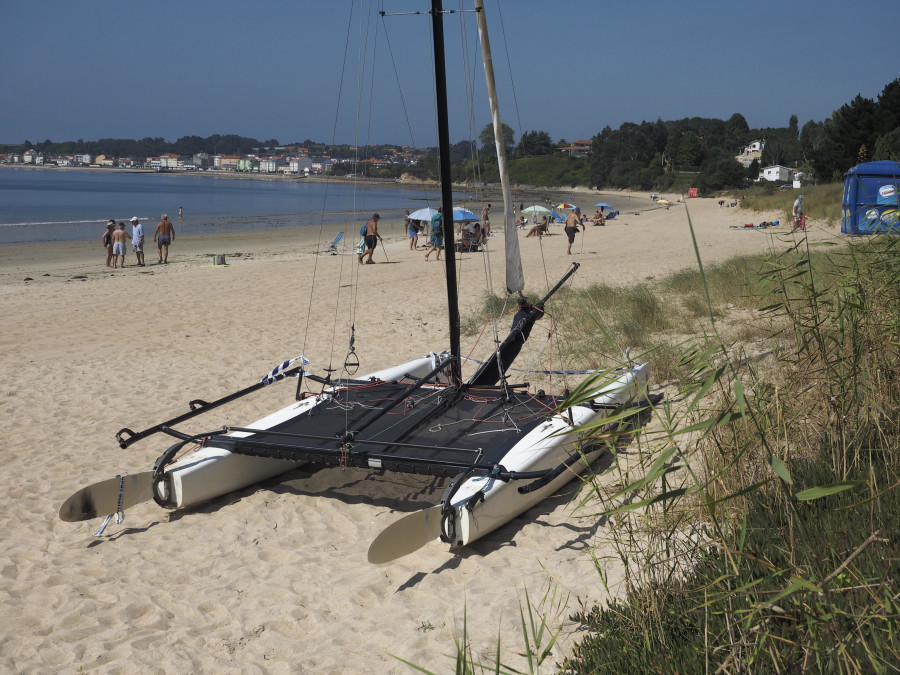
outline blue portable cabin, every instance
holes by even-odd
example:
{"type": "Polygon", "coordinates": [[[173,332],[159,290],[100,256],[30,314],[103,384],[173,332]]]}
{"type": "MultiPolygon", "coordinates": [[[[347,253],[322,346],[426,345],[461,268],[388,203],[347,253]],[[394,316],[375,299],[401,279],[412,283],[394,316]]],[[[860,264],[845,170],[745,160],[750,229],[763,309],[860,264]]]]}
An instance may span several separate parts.
{"type": "Polygon", "coordinates": [[[842,205],[842,234],[863,235],[882,233],[900,233],[900,203],[898,199],[900,180],[900,163],[888,160],[860,164],[851,168],[844,176],[844,185],[842,205]]]}

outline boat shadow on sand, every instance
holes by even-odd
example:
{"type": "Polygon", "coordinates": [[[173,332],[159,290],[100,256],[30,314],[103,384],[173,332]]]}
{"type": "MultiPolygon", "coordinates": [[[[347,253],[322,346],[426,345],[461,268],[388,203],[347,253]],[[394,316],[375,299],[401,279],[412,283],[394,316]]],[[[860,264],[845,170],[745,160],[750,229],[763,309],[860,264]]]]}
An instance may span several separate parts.
{"type": "MultiPolygon", "coordinates": [[[[363,504],[385,509],[384,516],[389,519],[392,514],[405,514],[427,508],[439,502],[450,479],[443,477],[396,473],[351,467],[347,468],[305,465],[268,480],[203,504],[170,513],[168,518],[173,521],[196,514],[210,514],[259,492],[298,497],[333,499],[348,506],[363,504]]],[[[589,518],[574,516],[548,519],[554,511],[572,502],[581,487],[580,482],[574,481],[567,484],[554,494],[484,537],[462,548],[454,549],[454,555],[429,572],[418,572],[397,588],[401,590],[417,585],[428,575],[457,568],[464,559],[485,557],[503,548],[516,546],[515,535],[527,525],[570,531],[571,536],[560,542],[553,550],[588,551],[597,535],[607,522],[606,516],[589,518]]],[[[651,416],[647,409],[618,431],[614,443],[615,455],[624,456],[629,454],[629,447],[651,416]]],[[[605,451],[591,466],[594,476],[601,477],[615,462],[613,452],[605,451]]],[[[627,504],[633,497],[625,495],[621,505],[627,504]]]]}

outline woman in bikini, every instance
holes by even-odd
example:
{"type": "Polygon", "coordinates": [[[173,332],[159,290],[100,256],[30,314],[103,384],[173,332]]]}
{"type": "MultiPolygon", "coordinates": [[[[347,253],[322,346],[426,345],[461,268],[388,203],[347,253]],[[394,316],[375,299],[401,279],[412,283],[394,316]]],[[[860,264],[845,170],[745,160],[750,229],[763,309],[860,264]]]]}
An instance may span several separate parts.
{"type": "Polygon", "coordinates": [[[112,234],[115,228],[115,220],[109,219],[106,230],[103,234],[101,240],[106,250],[106,267],[110,267],[113,255],[113,247],[112,234]]]}

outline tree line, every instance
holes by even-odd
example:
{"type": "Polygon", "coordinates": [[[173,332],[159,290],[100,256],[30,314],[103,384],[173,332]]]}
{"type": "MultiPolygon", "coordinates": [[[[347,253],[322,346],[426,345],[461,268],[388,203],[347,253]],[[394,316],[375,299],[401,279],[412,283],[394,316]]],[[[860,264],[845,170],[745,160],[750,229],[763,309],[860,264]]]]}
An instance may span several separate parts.
{"type": "Polygon", "coordinates": [[[593,140],[589,172],[590,185],[597,187],[664,189],[674,184],[677,172],[693,172],[699,174],[696,183],[701,190],[714,190],[757,178],[761,166],[778,165],[797,167],[810,180],[825,182],[839,180],[848,169],[861,162],[885,159],[900,161],[900,77],[887,85],[876,99],[868,99],[859,95],[822,122],[809,121],[800,129],[796,115],[791,116],[786,127],[751,129],[742,115],[737,112],[726,121],[698,117],[672,121],[625,123],[615,130],[607,126],[593,140]],[[765,140],[761,160],[746,169],[735,158],[742,147],[756,140],[765,140]]]}
{"type": "MultiPolygon", "coordinates": [[[[517,143],[514,130],[503,123],[502,134],[513,183],[543,185],[581,185],[599,188],[662,190],[673,186],[679,173],[697,174],[695,183],[703,192],[738,185],[757,177],[762,167],[777,164],[799,168],[809,180],[825,182],[839,180],[849,168],[860,162],[882,159],[900,160],[900,77],[884,87],[877,99],[857,96],[821,122],[809,121],[801,129],[796,115],[791,115],[786,127],[751,128],[739,112],[725,120],[697,117],[668,121],[624,123],[616,130],[607,125],[593,139],[589,158],[567,157],[559,150],[569,144],[563,139],[554,143],[546,130],[526,130],[517,143]],[[764,140],[762,156],[747,169],[735,159],[742,147],[756,140],[764,140]]],[[[199,153],[242,155],[284,147],[275,139],[259,140],[232,134],[206,136],[185,136],[171,143],[162,138],[78,140],[55,143],[48,139],[40,143],[0,146],[0,152],[23,152],[30,149],[47,154],[85,153],[121,157],[144,157],[172,153],[189,156],[199,153]]],[[[450,156],[454,182],[499,182],[493,130],[488,123],[475,140],[463,140],[451,146],[450,156]]],[[[388,178],[409,174],[420,179],[437,180],[439,176],[438,148],[424,148],[418,164],[371,167],[353,162],[334,165],[334,172],[388,178]]],[[[308,148],[310,156],[327,155],[335,159],[355,159],[359,151],[351,145],[328,145],[308,139],[290,144],[308,148]]],[[[388,159],[401,147],[394,145],[368,145],[362,158],[388,159]]]]}

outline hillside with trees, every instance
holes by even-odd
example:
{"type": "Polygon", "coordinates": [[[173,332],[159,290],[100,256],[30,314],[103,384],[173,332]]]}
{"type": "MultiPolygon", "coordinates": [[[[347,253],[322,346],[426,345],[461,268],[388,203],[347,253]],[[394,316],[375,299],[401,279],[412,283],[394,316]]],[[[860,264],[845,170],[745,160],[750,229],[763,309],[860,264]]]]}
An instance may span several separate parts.
{"type": "Polygon", "coordinates": [[[696,184],[704,191],[714,190],[757,178],[760,166],[777,164],[796,167],[817,182],[840,180],[842,174],[857,163],[881,159],[900,159],[900,78],[887,85],[876,100],[859,96],[832,113],[824,122],[809,121],[800,129],[796,115],[791,115],[786,127],[751,129],[742,115],[737,112],[726,121],[696,117],[673,121],[626,123],[614,130],[607,126],[593,140],[589,174],[590,185],[597,187],[665,189],[672,185],[678,172],[698,173],[696,184]],[[765,145],[759,165],[746,169],[734,159],[742,147],[755,140],[765,140],[765,145]]]}

